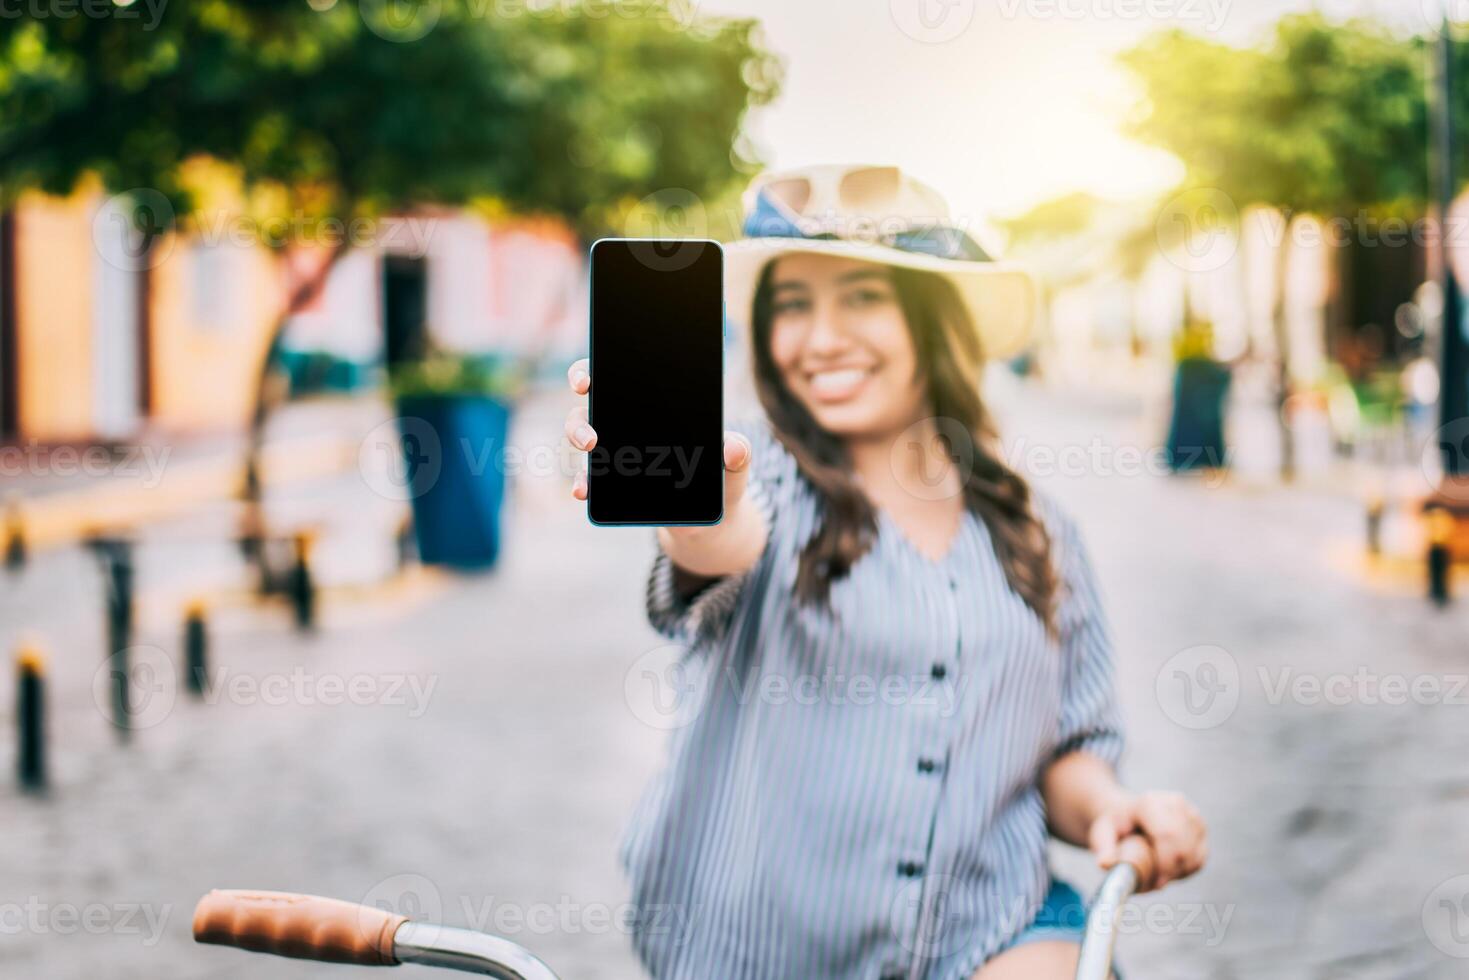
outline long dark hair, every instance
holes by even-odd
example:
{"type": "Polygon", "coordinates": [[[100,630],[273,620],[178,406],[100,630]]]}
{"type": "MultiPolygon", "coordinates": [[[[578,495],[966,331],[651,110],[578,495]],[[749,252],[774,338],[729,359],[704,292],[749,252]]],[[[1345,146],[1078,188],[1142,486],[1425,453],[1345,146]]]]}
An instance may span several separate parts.
{"type": "MultiPolygon", "coordinates": [[[[1009,585],[1054,636],[1057,583],[1047,531],[1035,513],[1029,486],[1000,457],[997,432],[977,390],[983,352],[967,308],[950,280],[936,274],[893,267],[890,276],[912,340],[933,417],[943,420],[938,433],[952,459],[972,460],[962,484],[966,507],[985,522],[1009,585]]],[[[873,544],[877,531],[875,507],[854,479],[844,442],[820,427],[803,404],[788,391],[771,354],[773,262],[766,265],[757,285],[752,312],[755,388],[775,432],[824,503],[822,523],[800,554],[796,585],[798,601],[825,605],[832,582],[842,579],[873,544]]]]}

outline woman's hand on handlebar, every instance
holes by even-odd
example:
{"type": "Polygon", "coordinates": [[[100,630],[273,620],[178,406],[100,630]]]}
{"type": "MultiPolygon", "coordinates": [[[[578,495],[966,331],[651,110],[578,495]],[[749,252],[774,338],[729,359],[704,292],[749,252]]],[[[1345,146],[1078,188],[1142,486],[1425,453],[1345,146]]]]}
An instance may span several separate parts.
{"type": "Polygon", "coordinates": [[[1141,884],[1140,891],[1154,890],[1194,874],[1202,868],[1208,857],[1207,829],[1199,811],[1182,795],[1174,792],[1152,791],[1139,794],[1125,794],[1102,810],[1092,823],[1088,835],[1088,844],[1103,868],[1110,868],[1120,860],[1129,860],[1125,845],[1133,848],[1143,841],[1151,852],[1151,873],[1141,884]]]}

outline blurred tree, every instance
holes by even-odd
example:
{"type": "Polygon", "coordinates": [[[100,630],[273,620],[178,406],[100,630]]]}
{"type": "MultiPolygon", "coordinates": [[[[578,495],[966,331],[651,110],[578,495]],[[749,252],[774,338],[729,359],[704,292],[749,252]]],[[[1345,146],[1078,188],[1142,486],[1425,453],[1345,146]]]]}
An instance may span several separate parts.
{"type": "Polygon", "coordinates": [[[229,166],[251,207],[292,233],[264,244],[318,256],[283,307],[262,372],[252,434],[247,495],[257,496],[254,462],[268,413],[285,388],[270,381],[285,322],[320,290],[332,265],[354,243],[339,232],[347,221],[444,205],[559,216],[588,238],[608,229],[646,199],[657,212],[671,193],[677,209],[725,194],[756,161],[743,159],[738,136],[746,108],[775,96],[781,65],[766,51],[753,21],[695,18],[689,0],[620,0],[616,3],[542,5],[466,0],[196,0],[127,16],[127,5],[107,5],[107,16],[57,17],[34,5],[17,9],[0,47],[0,201],[9,203],[29,188],[63,195],[94,174],[110,192],[139,191],[134,217],[148,248],[159,235],[198,223],[198,189],[189,179],[201,157],[229,166]]]}
{"type": "MultiPolygon", "coordinates": [[[[1298,212],[1345,219],[1423,216],[1428,200],[1426,58],[1422,39],[1402,37],[1369,20],[1332,21],[1315,12],[1282,18],[1266,46],[1238,49],[1179,30],[1155,35],[1121,55],[1121,62],[1140,80],[1144,97],[1130,126],[1131,135],[1172,152],[1187,165],[1185,195],[1192,191],[1221,192],[1237,213],[1254,204],[1279,208],[1288,224],[1298,212]]],[[[1286,248],[1278,248],[1273,317],[1280,370],[1279,399],[1283,410],[1289,393],[1290,371],[1283,289],[1286,248]]],[[[1208,222],[1224,217],[1216,208],[1205,214],[1185,206],[1176,218],[1207,231],[1208,222]]],[[[1289,477],[1294,466],[1290,432],[1282,411],[1282,475],[1289,477]]],[[[1195,199],[1206,206],[1211,198],[1203,194],[1195,199]]]]}

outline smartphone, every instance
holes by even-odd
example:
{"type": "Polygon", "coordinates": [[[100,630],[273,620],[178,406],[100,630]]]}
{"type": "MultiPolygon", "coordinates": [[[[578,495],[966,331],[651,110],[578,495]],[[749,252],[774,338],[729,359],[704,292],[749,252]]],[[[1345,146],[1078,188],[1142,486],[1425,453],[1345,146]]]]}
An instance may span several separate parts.
{"type": "Polygon", "coordinates": [[[723,386],[724,334],[723,253],[720,244],[710,240],[600,239],[590,249],[590,363],[592,379],[587,413],[598,438],[588,458],[588,518],[596,525],[655,526],[716,524],[723,517],[723,386]]]}

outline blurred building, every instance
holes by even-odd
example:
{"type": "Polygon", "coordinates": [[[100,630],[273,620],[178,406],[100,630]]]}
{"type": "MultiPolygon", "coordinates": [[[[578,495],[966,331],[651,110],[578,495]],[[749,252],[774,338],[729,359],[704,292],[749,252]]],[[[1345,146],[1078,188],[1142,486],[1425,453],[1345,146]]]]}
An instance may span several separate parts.
{"type": "MultiPolygon", "coordinates": [[[[250,238],[248,226],[216,227],[160,237],[145,255],[124,209],[98,192],[62,199],[29,194],[0,221],[0,439],[54,443],[128,440],[146,429],[170,433],[206,433],[240,429],[248,418],[271,331],[299,277],[298,264],[250,238]]],[[[426,342],[450,349],[554,360],[584,345],[584,256],[576,235],[553,221],[491,224],[462,213],[444,212],[374,224],[369,243],[346,254],[330,273],[324,289],[292,317],[284,337],[288,355],[346,367],[342,389],[380,382],[385,351],[426,342]]]]}

